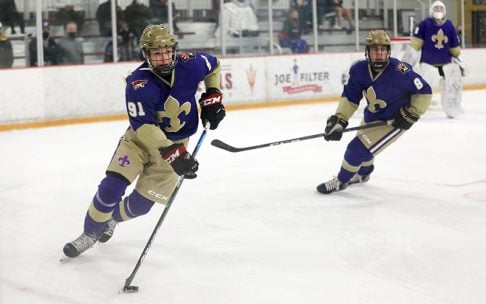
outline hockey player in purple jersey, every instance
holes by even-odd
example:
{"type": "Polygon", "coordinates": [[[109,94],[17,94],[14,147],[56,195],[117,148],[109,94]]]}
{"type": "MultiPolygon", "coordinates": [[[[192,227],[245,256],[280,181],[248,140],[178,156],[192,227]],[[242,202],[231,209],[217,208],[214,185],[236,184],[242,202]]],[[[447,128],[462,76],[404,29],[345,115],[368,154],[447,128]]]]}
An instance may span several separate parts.
{"type": "Polygon", "coordinates": [[[462,97],[462,81],[461,74],[464,73],[465,67],[464,63],[459,59],[460,51],[460,41],[453,23],[448,19],[446,19],[446,6],[440,1],[435,1],[430,8],[430,17],[425,19],[419,23],[411,39],[411,43],[402,60],[414,66],[418,60],[420,63],[419,72],[429,83],[433,87],[440,87],[442,109],[450,119],[456,117],[463,113],[463,109],[461,105],[462,97]]]}
{"type": "Polygon", "coordinates": [[[361,98],[365,97],[367,104],[364,110],[362,125],[373,124],[385,121],[391,123],[358,131],[356,137],[348,144],[338,176],[317,186],[317,191],[326,194],[345,189],[349,185],[368,181],[370,175],[374,169],[374,160],[376,155],[381,152],[410,128],[426,111],[431,101],[432,93],[429,84],[418,74],[414,72],[409,64],[401,62],[395,58],[390,57],[390,38],[384,30],[373,30],[367,35],[366,40],[365,60],[358,61],[351,66],[348,81],[345,85],[336,112],[327,119],[324,138],[328,140],[340,140],[349,120],[358,108],[361,98]]]}
{"type": "Polygon", "coordinates": [[[67,257],[75,257],[92,247],[97,242],[105,242],[110,239],[117,224],[148,213],[155,203],[166,204],[175,186],[179,176],[195,179],[199,164],[186,149],[190,136],[196,132],[199,124],[198,103],[201,110],[200,117],[203,125],[215,130],[225,115],[225,109],[222,103],[222,94],[220,90],[220,63],[216,57],[203,53],[178,52],[178,44],[175,38],[164,25],[149,25],[144,30],[140,39],[141,50],[145,61],[127,77],[125,95],[129,126],[121,139],[107,168],[105,178],[101,181],[85,216],[83,233],[76,239],[66,244],[62,250],[67,257]],[[206,90],[197,103],[195,96],[200,81],[205,83],[206,90]],[[133,192],[124,198],[126,188],[136,180],[133,192]]]}

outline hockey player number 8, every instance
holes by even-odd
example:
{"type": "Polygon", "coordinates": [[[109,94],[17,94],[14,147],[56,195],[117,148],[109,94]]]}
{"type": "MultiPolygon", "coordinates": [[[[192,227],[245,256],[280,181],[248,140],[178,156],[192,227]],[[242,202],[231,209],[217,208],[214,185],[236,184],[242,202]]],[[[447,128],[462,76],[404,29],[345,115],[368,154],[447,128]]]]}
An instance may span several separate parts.
{"type": "Polygon", "coordinates": [[[414,83],[417,89],[420,90],[423,88],[423,84],[421,80],[419,78],[415,78],[414,81],[414,83]]]}

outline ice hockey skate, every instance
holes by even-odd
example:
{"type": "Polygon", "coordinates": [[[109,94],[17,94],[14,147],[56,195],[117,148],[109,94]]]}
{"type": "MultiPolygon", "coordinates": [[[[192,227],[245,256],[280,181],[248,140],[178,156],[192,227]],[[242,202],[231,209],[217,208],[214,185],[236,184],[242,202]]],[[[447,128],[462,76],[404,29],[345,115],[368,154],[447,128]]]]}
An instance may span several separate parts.
{"type": "Polygon", "coordinates": [[[317,191],[323,194],[330,194],[330,193],[346,189],[348,185],[348,183],[343,183],[336,177],[334,177],[334,178],[328,181],[317,186],[317,191]]]}
{"type": "Polygon", "coordinates": [[[371,170],[368,174],[362,175],[361,175],[357,173],[349,180],[348,185],[363,183],[365,183],[369,181],[371,173],[373,172],[374,168],[373,166],[371,170]]]}
{"type": "Polygon", "coordinates": [[[112,218],[110,218],[102,232],[98,240],[99,242],[104,243],[108,241],[112,237],[117,224],[119,223],[112,218]]]}
{"type": "Polygon", "coordinates": [[[97,240],[97,236],[93,234],[90,234],[82,233],[78,238],[71,242],[66,244],[65,245],[63,249],[64,254],[68,257],[73,258],[78,256],[90,248],[95,244],[97,240]]]}

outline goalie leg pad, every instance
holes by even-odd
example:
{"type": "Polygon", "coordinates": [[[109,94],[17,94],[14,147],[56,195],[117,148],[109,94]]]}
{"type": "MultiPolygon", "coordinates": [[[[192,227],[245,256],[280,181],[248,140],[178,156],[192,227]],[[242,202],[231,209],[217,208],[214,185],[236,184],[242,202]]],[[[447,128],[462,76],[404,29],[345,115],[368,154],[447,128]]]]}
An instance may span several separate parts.
{"type": "Polygon", "coordinates": [[[430,105],[429,110],[441,110],[441,106],[439,105],[440,101],[439,95],[442,91],[442,87],[441,81],[444,81],[440,75],[438,68],[426,63],[421,63],[420,65],[419,72],[422,76],[429,84],[432,87],[434,95],[433,94],[433,99],[430,105]]]}
{"type": "Polygon", "coordinates": [[[419,72],[422,76],[429,84],[433,89],[433,90],[437,92],[440,88],[439,81],[440,83],[441,76],[440,76],[438,68],[429,64],[425,63],[421,63],[420,66],[419,72]]]}
{"type": "Polygon", "coordinates": [[[443,66],[444,75],[444,79],[442,92],[441,103],[444,111],[449,118],[454,118],[463,114],[464,112],[461,104],[462,100],[462,80],[461,73],[459,65],[452,63],[443,66]]]}

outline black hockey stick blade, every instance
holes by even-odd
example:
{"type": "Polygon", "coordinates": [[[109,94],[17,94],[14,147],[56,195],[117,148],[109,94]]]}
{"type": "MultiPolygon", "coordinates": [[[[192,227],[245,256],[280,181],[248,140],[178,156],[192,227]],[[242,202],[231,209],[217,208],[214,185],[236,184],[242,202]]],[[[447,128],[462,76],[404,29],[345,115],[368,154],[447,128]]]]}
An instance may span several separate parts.
{"type": "MultiPolygon", "coordinates": [[[[211,140],[211,145],[227,151],[232,153],[245,151],[284,144],[302,141],[305,140],[322,137],[324,136],[324,133],[315,134],[306,136],[289,139],[272,142],[253,146],[241,147],[235,147],[228,144],[218,139],[211,140]]],[[[384,125],[388,123],[385,121],[379,121],[381,122],[366,125],[349,128],[346,129],[342,132],[349,132],[354,131],[371,128],[384,125]]]]}
{"type": "Polygon", "coordinates": [[[123,292],[126,293],[134,293],[138,292],[139,288],[138,286],[128,285],[123,287],[123,292]]]}
{"type": "Polygon", "coordinates": [[[215,139],[211,141],[211,145],[212,145],[221,149],[231,152],[238,152],[243,151],[239,148],[237,148],[223,142],[223,141],[216,139],[215,139]]]}

